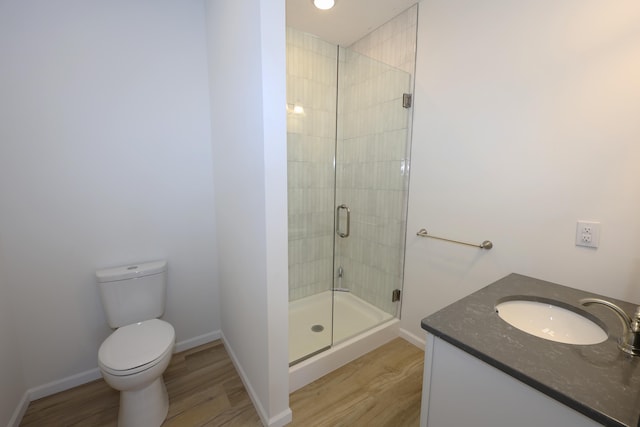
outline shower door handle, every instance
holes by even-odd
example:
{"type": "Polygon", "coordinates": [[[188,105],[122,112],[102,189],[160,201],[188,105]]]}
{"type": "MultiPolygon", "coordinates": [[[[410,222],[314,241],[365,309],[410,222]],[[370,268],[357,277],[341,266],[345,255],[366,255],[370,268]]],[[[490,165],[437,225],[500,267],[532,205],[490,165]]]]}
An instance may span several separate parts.
{"type": "Polygon", "coordinates": [[[336,232],[340,238],[344,238],[348,237],[350,233],[350,210],[348,206],[344,204],[340,204],[336,209],[336,232]],[[340,211],[341,209],[345,210],[347,219],[346,228],[346,232],[341,232],[340,221],[340,211]]]}

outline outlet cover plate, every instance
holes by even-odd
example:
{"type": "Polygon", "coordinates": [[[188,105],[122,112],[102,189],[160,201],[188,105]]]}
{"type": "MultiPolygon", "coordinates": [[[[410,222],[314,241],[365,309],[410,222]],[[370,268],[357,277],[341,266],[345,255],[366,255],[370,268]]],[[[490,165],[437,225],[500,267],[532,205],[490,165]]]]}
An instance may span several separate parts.
{"type": "Polygon", "coordinates": [[[590,221],[578,220],[577,224],[576,233],[576,246],[581,246],[593,248],[597,248],[599,246],[600,236],[600,222],[590,221]]]}

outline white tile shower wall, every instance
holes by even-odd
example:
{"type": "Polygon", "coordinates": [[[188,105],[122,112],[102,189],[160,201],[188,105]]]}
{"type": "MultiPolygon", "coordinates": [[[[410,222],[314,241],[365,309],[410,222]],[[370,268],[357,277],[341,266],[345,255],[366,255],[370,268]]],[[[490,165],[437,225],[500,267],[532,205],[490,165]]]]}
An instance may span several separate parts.
{"type": "Polygon", "coordinates": [[[287,116],[289,232],[289,301],[294,300],[328,290],[332,287],[333,246],[334,166],[337,75],[337,47],[318,38],[294,29],[287,28],[287,107],[289,112],[287,116]],[[304,109],[304,113],[294,113],[292,108],[297,105],[304,109]]]}
{"type": "Polygon", "coordinates": [[[366,36],[352,44],[349,48],[355,51],[386,64],[393,66],[413,75],[415,66],[415,58],[417,34],[417,4],[394,18],[366,36]]]}
{"type": "Polygon", "coordinates": [[[354,294],[392,314],[396,313],[396,303],[391,303],[391,292],[402,284],[408,172],[407,167],[409,111],[401,107],[402,94],[410,91],[415,59],[417,7],[413,7],[357,42],[342,52],[339,85],[337,204],[346,203],[351,207],[351,236],[347,239],[340,239],[336,247],[337,259],[335,264],[344,267],[343,286],[350,288],[354,294]]]}

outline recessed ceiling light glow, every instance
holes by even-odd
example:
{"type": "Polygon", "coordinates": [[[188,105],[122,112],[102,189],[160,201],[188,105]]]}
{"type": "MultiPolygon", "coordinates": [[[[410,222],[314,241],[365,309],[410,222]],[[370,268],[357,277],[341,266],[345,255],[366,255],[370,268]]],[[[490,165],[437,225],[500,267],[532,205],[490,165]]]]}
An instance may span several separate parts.
{"type": "Polygon", "coordinates": [[[326,10],[330,9],[334,6],[335,2],[335,0],[313,0],[315,7],[322,10],[326,10]]]}

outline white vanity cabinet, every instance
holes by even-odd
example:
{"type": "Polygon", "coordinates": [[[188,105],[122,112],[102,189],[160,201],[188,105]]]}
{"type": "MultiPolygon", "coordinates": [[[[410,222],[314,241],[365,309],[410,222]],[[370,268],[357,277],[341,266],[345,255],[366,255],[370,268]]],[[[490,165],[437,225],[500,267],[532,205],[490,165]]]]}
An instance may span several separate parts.
{"type": "Polygon", "coordinates": [[[601,424],[576,411],[441,339],[427,333],[420,427],[539,427],[543,426],[556,427],[582,427],[601,426],[601,424]]]}

